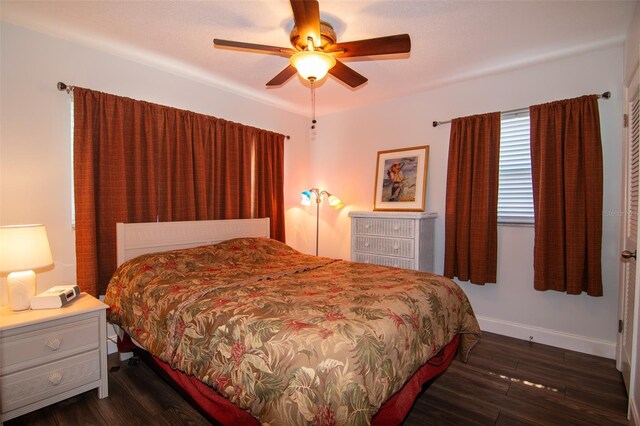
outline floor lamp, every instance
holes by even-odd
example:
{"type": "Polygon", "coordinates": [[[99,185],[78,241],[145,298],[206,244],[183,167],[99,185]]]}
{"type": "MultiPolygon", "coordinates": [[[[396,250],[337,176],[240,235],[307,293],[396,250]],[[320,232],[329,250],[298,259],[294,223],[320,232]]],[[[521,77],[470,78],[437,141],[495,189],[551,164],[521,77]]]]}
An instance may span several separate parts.
{"type": "Polygon", "coordinates": [[[315,195],[316,209],[316,246],[315,255],[318,256],[319,230],[319,210],[320,204],[322,200],[322,196],[325,195],[330,206],[335,209],[339,209],[343,207],[344,203],[337,197],[324,190],[320,190],[317,188],[312,188],[301,193],[302,197],[301,204],[307,206],[311,205],[312,195],[315,195]]]}

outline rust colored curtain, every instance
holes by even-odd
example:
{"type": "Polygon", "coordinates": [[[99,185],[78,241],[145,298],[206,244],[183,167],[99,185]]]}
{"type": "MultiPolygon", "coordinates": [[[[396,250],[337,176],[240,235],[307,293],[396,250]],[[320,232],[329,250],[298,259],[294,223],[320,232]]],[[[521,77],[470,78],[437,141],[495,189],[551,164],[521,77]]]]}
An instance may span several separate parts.
{"type": "Polygon", "coordinates": [[[157,146],[153,143],[158,129],[149,123],[155,122],[154,112],[150,104],[133,101],[80,88],[74,89],[74,174],[75,190],[77,278],[80,289],[94,295],[101,294],[116,267],[116,246],[115,223],[120,222],[143,222],[156,220],[158,208],[156,181],[157,177],[157,146]]]}
{"type": "Polygon", "coordinates": [[[116,266],[116,222],[171,221],[271,217],[272,236],[284,242],[283,155],[283,136],[239,124],[192,112],[75,87],[74,94],[74,173],[75,189],[77,281],[82,290],[94,295],[103,294],[116,266]],[[262,133],[281,141],[279,149],[258,147],[262,133]],[[254,193],[261,193],[256,200],[252,200],[252,180],[260,175],[260,191],[273,191],[263,194],[254,186],[254,193]],[[258,215],[252,215],[253,208],[258,215]]]}
{"type": "Polygon", "coordinates": [[[554,290],[576,295],[585,291],[592,296],[602,296],[601,258],[603,187],[603,164],[597,96],[592,95],[530,107],[531,127],[531,151],[535,223],[534,271],[534,289],[539,290],[554,290]]]}
{"type": "Polygon", "coordinates": [[[500,130],[500,112],[453,119],[451,123],[447,180],[445,227],[445,256],[444,275],[450,278],[456,277],[463,281],[469,281],[475,284],[495,283],[497,267],[497,216],[500,130]]]}
{"type": "Polygon", "coordinates": [[[256,209],[255,213],[256,217],[270,217],[271,237],[285,243],[284,210],[284,195],[283,191],[284,181],[284,135],[263,131],[258,131],[255,136],[255,205],[256,209]]]}

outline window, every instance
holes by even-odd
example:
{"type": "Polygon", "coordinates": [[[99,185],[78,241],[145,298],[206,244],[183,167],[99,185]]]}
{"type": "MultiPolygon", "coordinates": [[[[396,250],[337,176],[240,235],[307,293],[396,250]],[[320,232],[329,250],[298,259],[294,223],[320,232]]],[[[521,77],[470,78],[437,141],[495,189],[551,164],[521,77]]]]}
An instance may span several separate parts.
{"type": "Polygon", "coordinates": [[[530,148],[530,118],[528,109],[523,109],[501,115],[500,153],[499,166],[498,220],[498,224],[534,224],[534,218],[530,148]]]}

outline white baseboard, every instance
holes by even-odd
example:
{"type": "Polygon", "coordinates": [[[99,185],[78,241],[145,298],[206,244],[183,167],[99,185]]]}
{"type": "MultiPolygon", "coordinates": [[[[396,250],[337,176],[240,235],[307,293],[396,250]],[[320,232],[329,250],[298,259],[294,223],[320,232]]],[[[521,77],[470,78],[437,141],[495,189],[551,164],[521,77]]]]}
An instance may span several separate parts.
{"type": "Polygon", "coordinates": [[[117,352],[117,335],[115,330],[112,324],[108,323],[107,326],[107,353],[109,354],[117,352]]]}
{"type": "MultiPolygon", "coordinates": [[[[614,359],[616,354],[616,343],[586,337],[512,322],[486,317],[478,316],[477,318],[482,330],[511,337],[529,341],[532,336],[531,341],[593,355],[614,359]]],[[[113,328],[109,323],[108,330],[108,339],[107,344],[108,354],[117,352],[117,335],[113,328]]]]}
{"type": "Polygon", "coordinates": [[[114,333],[113,335],[109,335],[107,338],[107,354],[111,354],[116,352],[118,351],[117,346],[117,337],[114,333]]]}
{"type": "MultiPolygon", "coordinates": [[[[107,353],[110,354],[118,352],[117,343],[118,336],[116,330],[112,324],[107,324],[107,353]]],[[[119,354],[119,359],[121,362],[133,357],[133,352],[124,352],[119,354]]]]}
{"type": "Polygon", "coordinates": [[[613,359],[615,359],[616,353],[616,343],[568,333],[517,323],[486,317],[478,316],[477,318],[482,330],[524,340],[531,341],[561,348],[603,357],[613,359]]]}

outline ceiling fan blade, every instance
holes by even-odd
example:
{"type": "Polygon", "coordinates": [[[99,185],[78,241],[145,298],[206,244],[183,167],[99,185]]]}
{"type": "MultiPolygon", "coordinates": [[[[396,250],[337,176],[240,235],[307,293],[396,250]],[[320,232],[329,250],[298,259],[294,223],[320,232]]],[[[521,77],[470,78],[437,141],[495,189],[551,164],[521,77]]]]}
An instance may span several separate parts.
{"type": "Polygon", "coordinates": [[[329,73],[353,88],[355,88],[367,82],[368,80],[367,78],[356,72],[356,71],[337,60],[335,66],[329,70],[329,73]]]}
{"type": "Polygon", "coordinates": [[[330,48],[326,50],[326,53],[343,51],[340,55],[341,58],[346,57],[368,56],[401,53],[405,53],[410,51],[411,47],[411,41],[408,34],[400,34],[389,36],[334,44],[330,48]]]}
{"type": "Polygon", "coordinates": [[[293,66],[289,65],[288,67],[283,70],[265,85],[268,86],[277,86],[281,85],[290,79],[294,75],[296,74],[297,70],[293,66]]]}
{"type": "Polygon", "coordinates": [[[214,46],[221,47],[225,47],[234,48],[257,51],[263,53],[270,53],[288,57],[297,52],[295,49],[272,46],[259,44],[249,43],[234,41],[219,39],[214,39],[213,42],[214,46]]]}
{"type": "Polygon", "coordinates": [[[321,46],[320,20],[319,5],[318,0],[290,0],[291,5],[294,17],[295,24],[297,28],[298,33],[303,40],[305,45],[308,37],[312,37],[314,41],[314,47],[318,47],[321,46]]]}

